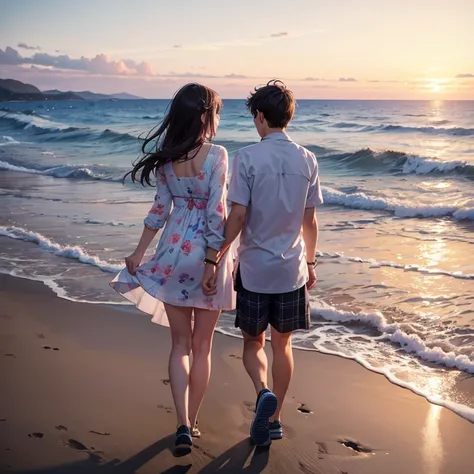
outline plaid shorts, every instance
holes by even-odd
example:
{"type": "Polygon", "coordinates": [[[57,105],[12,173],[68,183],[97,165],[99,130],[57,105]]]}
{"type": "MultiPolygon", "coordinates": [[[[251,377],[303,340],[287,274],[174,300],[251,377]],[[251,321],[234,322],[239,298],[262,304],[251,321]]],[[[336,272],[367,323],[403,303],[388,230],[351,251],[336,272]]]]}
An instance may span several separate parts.
{"type": "Polygon", "coordinates": [[[237,300],[235,326],[251,336],[256,337],[266,330],[269,324],[276,330],[281,333],[286,333],[301,329],[308,329],[310,326],[310,311],[309,298],[306,285],[296,290],[287,293],[273,294],[256,293],[247,290],[243,287],[240,272],[240,268],[238,268],[236,273],[235,284],[235,289],[237,293],[237,300]]]}

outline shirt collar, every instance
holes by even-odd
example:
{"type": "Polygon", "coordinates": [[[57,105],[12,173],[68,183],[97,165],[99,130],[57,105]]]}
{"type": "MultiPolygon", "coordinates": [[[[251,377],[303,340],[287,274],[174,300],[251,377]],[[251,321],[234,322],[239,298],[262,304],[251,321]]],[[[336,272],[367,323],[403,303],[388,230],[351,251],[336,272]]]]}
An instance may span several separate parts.
{"type": "Polygon", "coordinates": [[[286,140],[291,141],[291,139],[287,133],[285,132],[274,132],[265,136],[265,137],[261,139],[261,141],[274,140],[286,140]]]}

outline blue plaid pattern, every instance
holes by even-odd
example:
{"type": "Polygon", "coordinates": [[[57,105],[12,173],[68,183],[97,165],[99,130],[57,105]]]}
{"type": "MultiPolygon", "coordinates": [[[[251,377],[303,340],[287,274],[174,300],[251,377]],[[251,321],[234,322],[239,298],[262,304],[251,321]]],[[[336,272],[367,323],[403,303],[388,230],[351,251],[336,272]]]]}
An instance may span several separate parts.
{"type": "Polygon", "coordinates": [[[237,293],[237,300],[235,325],[248,334],[255,337],[259,335],[266,330],[269,324],[280,333],[285,333],[292,332],[296,330],[307,329],[310,327],[310,315],[309,298],[306,286],[300,288],[291,292],[279,294],[269,294],[257,293],[246,290],[242,284],[239,268],[237,271],[235,287],[237,293]]]}

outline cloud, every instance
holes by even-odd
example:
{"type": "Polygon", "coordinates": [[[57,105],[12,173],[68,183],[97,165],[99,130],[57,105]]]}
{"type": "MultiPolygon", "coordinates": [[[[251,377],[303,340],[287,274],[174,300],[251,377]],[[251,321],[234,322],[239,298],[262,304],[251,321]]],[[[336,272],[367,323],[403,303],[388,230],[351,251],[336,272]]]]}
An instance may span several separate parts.
{"type": "Polygon", "coordinates": [[[245,79],[248,77],[244,75],[231,73],[231,74],[226,75],[224,76],[225,78],[236,79],[245,79]]]}
{"type": "Polygon", "coordinates": [[[191,72],[179,73],[172,71],[171,70],[168,74],[164,74],[160,76],[166,77],[170,77],[189,78],[218,78],[222,76],[220,76],[209,74],[193,73],[191,72]]]}
{"type": "Polygon", "coordinates": [[[322,80],[319,78],[317,78],[310,76],[307,77],[303,79],[303,81],[314,82],[322,80]]]}
{"type": "Polygon", "coordinates": [[[182,44],[176,44],[172,47],[175,48],[179,48],[177,49],[182,48],[182,44]]]}
{"type": "Polygon", "coordinates": [[[23,63],[24,62],[22,57],[18,52],[18,51],[10,47],[6,47],[5,51],[1,49],[0,50],[0,64],[18,65],[23,63]]]}
{"type": "Polygon", "coordinates": [[[396,80],[368,80],[365,82],[372,83],[397,83],[400,81],[396,80]]]}
{"type": "Polygon", "coordinates": [[[470,73],[464,73],[456,75],[456,78],[474,78],[474,74],[470,73]]]}
{"type": "Polygon", "coordinates": [[[30,46],[23,42],[19,42],[21,43],[18,43],[17,47],[20,48],[28,50],[39,51],[41,51],[41,47],[39,46],[30,46]]]}
{"type": "Polygon", "coordinates": [[[30,57],[23,57],[16,50],[8,46],[4,51],[0,48],[0,64],[7,64],[16,65],[27,64],[47,67],[53,69],[64,70],[62,69],[84,71],[92,74],[113,75],[142,75],[149,76],[155,74],[151,65],[145,62],[138,63],[129,59],[115,61],[105,54],[98,54],[92,58],[83,57],[76,59],[64,54],[62,55],[53,55],[46,53],[36,53],[30,57]]]}
{"type": "Polygon", "coordinates": [[[339,80],[339,82],[357,82],[357,79],[350,77],[340,77],[339,80]]]}
{"type": "Polygon", "coordinates": [[[271,38],[279,38],[283,37],[288,36],[289,33],[287,32],[280,32],[278,33],[274,33],[269,36],[271,38]]]}

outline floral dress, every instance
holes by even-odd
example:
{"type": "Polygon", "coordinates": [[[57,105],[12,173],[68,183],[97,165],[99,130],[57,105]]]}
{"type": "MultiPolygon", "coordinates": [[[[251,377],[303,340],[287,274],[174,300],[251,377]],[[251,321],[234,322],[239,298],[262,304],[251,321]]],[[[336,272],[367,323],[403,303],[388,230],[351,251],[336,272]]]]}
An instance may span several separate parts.
{"type": "Polygon", "coordinates": [[[204,295],[201,285],[207,246],[220,251],[224,238],[224,230],[227,211],[226,201],[227,193],[226,188],[228,165],[228,158],[225,148],[212,144],[202,169],[196,177],[178,177],[174,174],[171,162],[166,164],[157,175],[157,193],[155,201],[144,222],[148,228],[157,229],[164,227],[154,256],[148,261],[137,267],[136,276],[130,275],[125,267],[111,283],[112,287],[142,311],[152,315],[152,321],[158,324],[169,326],[163,303],[213,310],[230,310],[235,308],[235,297],[232,278],[233,264],[231,252],[227,252],[220,262],[218,271],[217,294],[209,297],[204,295]]]}

